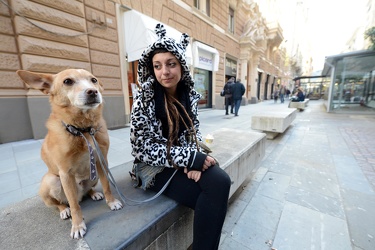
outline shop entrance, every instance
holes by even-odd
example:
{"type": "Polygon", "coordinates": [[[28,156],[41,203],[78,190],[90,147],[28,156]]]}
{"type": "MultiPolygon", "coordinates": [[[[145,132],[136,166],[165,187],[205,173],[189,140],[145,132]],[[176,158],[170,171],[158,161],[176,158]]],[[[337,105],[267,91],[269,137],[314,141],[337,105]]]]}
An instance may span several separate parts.
{"type": "Polygon", "coordinates": [[[195,67],[194,72],[195,90],[202,95],[202,97],[199,101],[198,103],[198,107],[203,108],[211,108],[212,106],[212,71],[205,70],[203,69],[196,68],[195,67]]]}

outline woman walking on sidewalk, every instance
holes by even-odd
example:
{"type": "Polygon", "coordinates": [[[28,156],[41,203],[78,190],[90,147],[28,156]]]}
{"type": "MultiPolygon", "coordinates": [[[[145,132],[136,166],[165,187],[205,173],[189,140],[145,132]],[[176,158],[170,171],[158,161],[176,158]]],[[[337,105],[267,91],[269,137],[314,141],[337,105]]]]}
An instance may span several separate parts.
{"type": "Polygon", "coordinates": [[[233,77],[232,76],[224,86],[225,100],[225,109],[226,111],[225,115],[229,115],[228,110],[230,105],[231,108],[230,109],[231,114],[235,113],[234,112],[234,101],[232,97],[232,86],[233,86],[235,82],[235,78],[233,77]]]}
{"type": "Polygon", "coordinates": [[[152,190],[157,192],[163,188],[169,179],[171,181],[163,194],[184,205],[194,210],[193,241],[192,250],[200,249],[205,250],[218,249],[222,228],[227,210],[227,205],[231,181],[225,171],[220,168],[214,158],[202,152],[198,142],[202,140],[199,128],[198,111],[198,101],[201,96],[194,89],[194,83],[185,58],[185,50],[189,42],[188,34],[183,34],[180,43],[171,38],[166,37],[166,31],[163,25],[158,24],[155,30],[158,36],[157,41],[146,48],[139,61],[138,73],[141,90],[134,101],[131,117],[131,136],[132,154],[135,158],[135,164],[141,163],[147,167],[148,178],[146,183],[142,183],[142,188],[152,190]]]}

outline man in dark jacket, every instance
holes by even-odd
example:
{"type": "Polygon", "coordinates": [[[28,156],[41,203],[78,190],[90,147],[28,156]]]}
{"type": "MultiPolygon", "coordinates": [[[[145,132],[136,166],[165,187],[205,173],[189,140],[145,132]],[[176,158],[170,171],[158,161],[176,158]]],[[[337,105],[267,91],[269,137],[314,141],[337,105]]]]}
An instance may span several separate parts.
{"type": "Polygon", "coordinates": [[[224,87],[225,99],[225,105],[226,115],[228,115],[228,110],[230,104],[231,107],[231,113],[233,114],[234,105],[232,95],[232,87],[234,83],[235,79],[234,77],[231,77],[225,85],[224,87]]]}
{"type": "Polygon", "coordinates": [[[238,112],[241,104],[242,98],[245,92],[245,88],[243,84],[237,81],[232,86],[232,97],[234,102],[235,110],[235,116],[238,116],[238,112]]]}

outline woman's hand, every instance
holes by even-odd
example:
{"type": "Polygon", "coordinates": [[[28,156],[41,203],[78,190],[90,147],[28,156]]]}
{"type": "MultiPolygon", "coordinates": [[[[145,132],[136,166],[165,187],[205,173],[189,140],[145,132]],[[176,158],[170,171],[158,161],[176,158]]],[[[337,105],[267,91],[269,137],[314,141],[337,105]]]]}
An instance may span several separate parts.
{"type": "Polygon", "coordinates": [[[212,157],[207,155],[206,159],[205,160],[203,165],[202,170],[203,171],[207,170],[208,168],[215,165],[216,163],[215,159],[212,157]]]}
{"type": "Polygon", "coordinates": [[[203,171],[207,170],[210,167],[215,165],[216,163],[215,159],[210,156],[207,156],[205,160],[202,168],[202,172],[201,171],[193,170],[192,170],[188,172],[187,168],[184,168],[184,173],[188,175],[186,176],[190,179],[192,179],[196,182],[198,182],[200,178],[203,171]]]}
{"type": "Polygon", "coordinates": [[[184,169],[184,173],[188,175],[186,176],[190,179],[192,179],[196,182],[198,182],[200,179],[202,173],[201,171],[193,170],[192,170],[188,172],[186,166],[184,169]]]}

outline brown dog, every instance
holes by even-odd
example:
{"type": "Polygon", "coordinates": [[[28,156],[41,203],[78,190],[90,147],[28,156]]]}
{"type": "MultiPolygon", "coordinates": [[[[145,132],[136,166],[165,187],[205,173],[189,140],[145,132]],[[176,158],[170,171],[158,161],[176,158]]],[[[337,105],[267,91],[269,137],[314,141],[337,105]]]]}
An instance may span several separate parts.
{"type": "Polygon", "coordinates": [[[102,94],[103,88],[99,80],[88,71],[80,69],[68,69],[54,75],[37,73],[21,70],[16,72],[24,82],[32,88],[37,89],[50,96],[51,114],[46,124],[48,131],[43,143],[41,155],[48,168],[48,172],[44,176],[41,183],[39,194],[47,206],[55,206],[59,209],[61,219],[72,218],[71,238],[78,238],[83,237],[87,231],[79,203],[84,195],[88,194],[94,200],[103,200],[103,194],[92,189],[99,180],[94,178],[97,171],[102,185],[106,201],[111,210],[118,210],[122,208],[122,203],[113,197],[110,189],[108,180],[100,165],[90,132],[94,135],[106,162],[109,145],[109,138],[106,124],[102,116],[103,103],[102,94]],[[88,141],[92,145],[93,153],[89,153],[88,141]],[[97,167],[95,172],[95,166],[90,168],[95,162],[97,167]],[[90,179],[91,171],[94,176],[90,179]]]}

